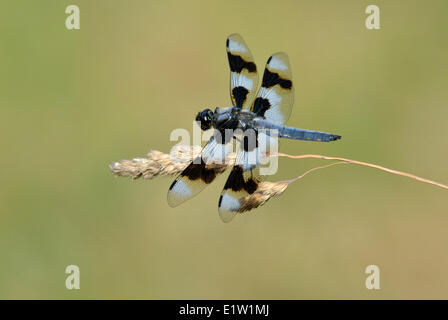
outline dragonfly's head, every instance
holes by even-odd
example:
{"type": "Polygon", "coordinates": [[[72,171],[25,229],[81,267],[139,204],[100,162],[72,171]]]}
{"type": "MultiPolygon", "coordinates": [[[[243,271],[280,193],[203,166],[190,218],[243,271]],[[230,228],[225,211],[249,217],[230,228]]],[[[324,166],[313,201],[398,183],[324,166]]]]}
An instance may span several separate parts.
{"type": "Polygon", "coordinates": [[[211,128],[212,125],[213,113],[210,109],[205,109],[197,114],[196,119],[197,122],[200,122],[200,125],[201,129],[205,131],[211,128]]]}

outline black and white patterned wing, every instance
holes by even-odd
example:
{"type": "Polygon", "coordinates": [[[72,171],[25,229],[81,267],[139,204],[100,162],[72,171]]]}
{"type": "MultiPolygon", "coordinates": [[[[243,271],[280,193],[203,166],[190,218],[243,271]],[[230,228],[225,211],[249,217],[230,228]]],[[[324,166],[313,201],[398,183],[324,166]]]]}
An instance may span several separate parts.
{"type": "Polygon", "coordinates": [[[236,156],[235,163],[228,178],[220,197],[218,207],[220,218],[225,222],[230,222],[237,213],[253,209],[247,205],[247,198],[257,191],[261,178],[259,170],[260,164],[263,164],[266,157],[266,145],[271,145],[277,141],[261,132],[259,133],[255,130],[251,129],[241,133],[235,133],[235,137],[239,142],[239,149],[236,156]]]}
{"type": "Polygon", "coordinates": [[[294,94],[291,69],[288,57],[286,53],[281,52],[272,55],[267,61],[262,80],[262,84],[251,108],[251,111],[267,119],[276,124],[283,125],[288,119],[290,115],[294,100],[294,94]]]}
{"type": "Polygon", "coordinates": [[[214,181],[217,175],[225,171],[226,167],[225,162],[227,157],[233,150],[233,143],[232,139],[226,143],[218,143],[219,140],[212,137],[202,151],[201,156],[193,160],[173,182],[170,187],[167,196],[168,203],[171,207],[175,207],[195,196],[199,193],[208,185],[214,181]]]}
{"type": "Polygon", "coordinates": [[[222,221],[227,223],[231,221],[235,216],[238,213],[244,212],[251,209],[246,206],[248,197],[254,194],[257,190],[261,181],[261,177],[258,172],[258,167],[250,170],[244,170],[242,166],[237,164],[233,166],[219,199],[218,207],[219,215],[222,221]]]}
{"type": "Polygon", "coordinates": [[[256,65],[249,49],[241,36],[237,34],[232,34],[227,38],[226,47],[231,74],[230,75],[230,94],[232,102],[235,107],[249,109],[253,101],[258,83],[258,77],[256,65]]]}

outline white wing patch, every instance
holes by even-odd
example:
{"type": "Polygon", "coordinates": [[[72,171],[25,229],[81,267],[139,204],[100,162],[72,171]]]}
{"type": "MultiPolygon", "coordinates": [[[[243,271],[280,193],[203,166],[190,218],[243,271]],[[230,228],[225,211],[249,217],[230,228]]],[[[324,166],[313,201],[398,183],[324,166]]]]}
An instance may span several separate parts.
{"type": "Polygon", "coordinates": [[[226,223],[230,222],[235,216],[240,207],[240,202],[239,204],[238,198],[233,197],[230,192],[222,195],[220,199],[219,208],[218,206],[219,215],[222,221],[226,223]]]}
{"type": "Polygon", "coordinates": [[[286,70],[288,69],[288,66],[280,59],[276,57],[273,57],[269,63],[270,64],[268,64],[271,69],[286,70]]]}
{"type": "Polygon", "coordinates": [[[243,169],[245,171],[251,170],[251,169],[256,167],[259,165],[260,161],[259,149],[255,147],[255,149],[249,152],[246,152],[242,151],[238,152],[236,160],[236,165],[240,165],[243,169]]]}
{"type": "Polygon", "coordinates": [[[168,193],[167,198],[168,203],[171,207],[175,207],[179,205],[189,199],[196,194],[200,192],[203,188],[201,182],[197,181],[190,181],[188,185],[181,178],[176,179],[168,193]]]}
{"type": "Polygon", "coordinates": [[[270,107],[265,113],[265,117],[274,123],[283,124],[286,120],[283,115],[281,107],[283,98],[272,88],[267,88],[261,87],[259,91],[258,96],[269,100],[270,107]]]}
{"type": "Polygon", "coordinates": [[[281,111],[281,110],[277,104],[275,107],[271,107],[270,109],[265,112],[265,117],[274,123],[280,124],[285,122],[284,116],[281,111]]]}
{"type": "Polygon", "coordinates": [[[223,144],[217,143],[213,136],[210,141],[204,148],[202,154],[202,158],[207,165],[212,164],[224,164],[228,155],[233,152],[233,141],[231,140],[228,144],[223,144]]]}
{"type": "Polygon", "coordinates": [[[242,86],[249,90],[249,91],[254,89],[254,81],[243,74],[241,74],[234,77],[235,81],[239,82],[235,85],[235,87],[242,86]]]}
{"type": "Polygon", "coordinates": [[[232,39],[232,37],[229,37],[229,50],[235,52],[239,52],[243,53],[248,51],[244,44],[238,42],[232,39]]]}

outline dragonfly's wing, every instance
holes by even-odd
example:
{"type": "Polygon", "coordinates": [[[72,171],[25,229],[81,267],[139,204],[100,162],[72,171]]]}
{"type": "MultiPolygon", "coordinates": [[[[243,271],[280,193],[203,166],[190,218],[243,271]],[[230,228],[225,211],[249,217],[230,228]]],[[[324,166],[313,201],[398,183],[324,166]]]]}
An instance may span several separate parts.
{"type": "Polygon", "coordinates": [[[258,83],[258,78],[257,69],[252,54],[241,36],[237,34],[232,34],[227,38],[226,47],[231,74],[230,77],[230,94],[232,102],[235,107],[249,109],[254,97],[258,83]]]}
{"type": "Polygon", "coordinates": [[[169,189],[167,197],[168,204],[172,207],[177,206],[198,194],[209,184],[213,182],[217,175],[225,171],[226,167],[225,162],[227,157],[233,150],[233,143],[232,139],[226,143],[221,144],[218,139],[212,137],[202,151],[201,156],[193,160],[181,174],[174,180],[169,189]]]}
{"type": "Polygon", "coordinates": [[[220,218],[224,222],[230,222],[238,212],[242,212],[244,211],[242,202],[244,198],[256,192],[261,181],[261,177],[258,172],[257,168],[245,171],[241,165],[234,165],[227,180],[219,199],[218,208],[220,218]]]}
{"type": "Polygon", "coordinates": [[[264,118],[271,121],[276,124],[284,124],[289,118],[293,104],[294,98],[294,93],[292,79],[292,73],[287,54],[281,52],[273,55],[268,59],[265,69],[261,86],[259,90],[256,98],[251,108],[251,111],[264,118]]]}
{"type": "Polygon", "coordinates": [[[259,167],[266,155],[266,149],[262,148],[261,143],[270,145],[276,141],[272,139],[263,133],[252,130],[252,134],[245,130],[244,135],[235,135],[240,143],[235,162],[220,197],[218,207],[220,218],[225,222],[230,222],[237,212],[243,212],[250,209],[244,206],[244,198],[251,195],[258,190],[259,183],[261,182],[261,177],[259,167]]]}

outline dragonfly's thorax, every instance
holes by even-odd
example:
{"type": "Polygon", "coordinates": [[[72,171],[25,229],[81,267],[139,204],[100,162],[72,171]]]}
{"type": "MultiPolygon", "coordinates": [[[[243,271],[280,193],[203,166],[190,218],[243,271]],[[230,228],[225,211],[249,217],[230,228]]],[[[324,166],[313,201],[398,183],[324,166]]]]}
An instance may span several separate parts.
{"type": "Polygon", "coordinates": [[[250,121],[256,116],[252,112],[238,108],[234,107],[228,107],[230,108],[221,109],[217,108],[214,113],[213,118],[211,123],[212,127],[216,129],[222,131],[220,130],[231,129],[231,130],[242,129],[243,131],[248,128],[250,121]]]}
{"type": "Polygon", "coordinates": [[[238,120],[239,110],[236,109],[238,108],[234,108],[230,108],[220,109],[218,108],[215,110],[214,115],[212,122],[212,125],[215,129],[220,130],[231,129],[235,130],[238,125],[238,120]]]}

